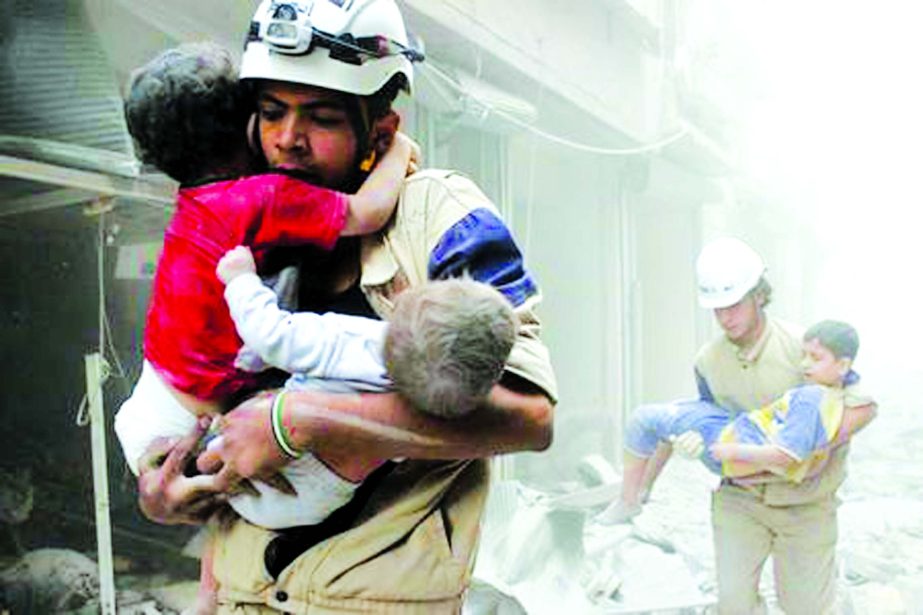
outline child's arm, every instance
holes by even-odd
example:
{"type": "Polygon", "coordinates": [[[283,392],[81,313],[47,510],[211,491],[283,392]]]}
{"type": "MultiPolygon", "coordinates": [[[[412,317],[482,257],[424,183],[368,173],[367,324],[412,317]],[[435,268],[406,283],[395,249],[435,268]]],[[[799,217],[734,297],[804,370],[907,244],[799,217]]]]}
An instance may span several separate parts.
{"type": "Polygon", "coordinates": [[[775,422],[783,417],[781,426],[766,444],[727,442],[718,442],[710,449],[713,457],[722,463],[722,473],[726,476],[736,477],[766,472],[783,475],[795,464],[809,458],[819,445],[815,442],[820,409],[828,400],[826,387],[811,385],[796,387],[786,392],[784,396],[772,404],[751,412],[740,419],[757,423],[770,412],[775,422]],[[787,410],[781,415],[775,414],[780,403],[787,410]]]}
{"type": "MultiPolygon", "coordinates": [[[[848,442],[852,436],[870,423],[877,416],[877,404],[871,402],[858,406],[852,407],[848,406],[844,408],[844,413],[839,430],[836,435],[824,449],[832,450],[848,442]]],[[[825,468],[828,460],[827,455],[814,459],[805,473],[805,478],[816,476],[825,468]]],[[[759,475],[749,477],[757,480],[754,482],[767,482],[764,476],[761,480],[759,475]]],[[[779,474],[775,469],[769,469],[773,474],[779,474]]]]}
{"type": "Polygon", "coordinates": [[[722,462],[730,462],[734,464],[733,472],[725,474],[732,477],[737,476],[747,476],[763,472],[770,472],[776,474],[782,474],[792,465],[799,461],[778,447],[770,444],[765,445],[724,442],[712,444],[710,451],[711,455],[717,460],[722,462]]]}
{"type": "Polygon", "coordinates": [[[852,436],[859,431],[867,426],[877,415],[877,404],[874,402],[854,407],[845,407],[843,416],[840,428],[831,443],[831,448],[839,446],[849,441],[852,436]]]}
{"type": "Polygon", "coordinates": [[[419,145],[402,133],[396,132],[390,147],[363,183],[357,193],[348,197],[349,203],[346,224],[341,234],[344,236],[369,234],[382,228],[391,217],[396,206],[404,180],[409,171],[415,168],[420,156],[419,145]]]}
{"type": "Polygon", "coordinates": [[[283,172],[252,176],[241,180],[231,201],[235,208],[235,213],[228,222],[237,227],[235,231],[250,248],[259,249],[285,245],[314,244],[330,250],[341,236],[369,234],[382,228],[391,218],[402,190],[405,177],[416,170],[419,148],[412,140],[401,133],[395,133],[390,145],[357,192],[351,195],[318,186],[297,175],[283,172]]]}
{"type": "Polygon", "coordinates": [[[292,373],[301,372],[313,377],[356,381],[376,390],[389,386],[380,350],[386,326],[382,321],[334,313],[290,312],[279,308],[276,293],[264,286],[255,273],[255,264],[249,248],[239,246],[227,252],[220,260],[216,269],[217,276],[226,284],[225,295],[231,315],[241,339],[269,364],[292,373]]]}

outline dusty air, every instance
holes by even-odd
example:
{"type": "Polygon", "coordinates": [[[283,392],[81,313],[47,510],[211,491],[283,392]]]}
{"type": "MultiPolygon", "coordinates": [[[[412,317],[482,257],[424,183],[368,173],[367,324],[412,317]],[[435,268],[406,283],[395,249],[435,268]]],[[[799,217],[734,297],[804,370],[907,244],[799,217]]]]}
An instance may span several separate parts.
{"type": "Polygon", "coordinates": [[[923,472],[916,442],[923,429],[914,390],[923,377],[916,263],[923,262],[916,147],[923,135],[918,8],[908,3],[621,0],[475,2],[470,0],[14,0],[0,5],[0,342],[8,368],[1,394],[6,440],[0,455],[0,615],[63,613],[219,615],[233,613],[572,614],[918,614],[923,600],[923,472]]]}

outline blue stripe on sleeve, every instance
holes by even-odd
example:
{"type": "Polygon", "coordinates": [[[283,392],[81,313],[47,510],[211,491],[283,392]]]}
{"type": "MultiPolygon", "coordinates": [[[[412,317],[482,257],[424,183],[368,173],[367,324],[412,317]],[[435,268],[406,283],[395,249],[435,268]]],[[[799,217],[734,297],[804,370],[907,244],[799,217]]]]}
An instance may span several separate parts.
{"type": "Polygon", "coordinates": [[[531,275],[525,270],[522,255],[507,227],[490,209],[480,208],[472,211],[446,231],[433,251],[428,266],[428,277],[433,280],[460,277],[466,274],[475,280],[492,285],[503,293],[514,306],[519,306],[530,296],[537,292],[537,287],[531,275]]]}
{"type": "Polygon", "coordinates": [[[715,398],[704,376],[700,373],[698,369],[694,369],[694,373],[697,387],[700,399],[703,401],[715,403],[715,398]]]}

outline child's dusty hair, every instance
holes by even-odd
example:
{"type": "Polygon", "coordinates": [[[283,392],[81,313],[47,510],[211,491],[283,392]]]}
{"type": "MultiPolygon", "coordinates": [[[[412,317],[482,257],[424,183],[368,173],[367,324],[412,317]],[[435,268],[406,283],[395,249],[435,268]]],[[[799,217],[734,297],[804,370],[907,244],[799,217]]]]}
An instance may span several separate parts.
{"type": "Polygon", "coordinates": [[[518,321],[508,300],[491,286],[468,279],[454,279],[431,282],[404,292],[398,297],[385,341],[384,355],[389,374],[396,387],[418,410],[446,418],[461,416],[483,403],[489,391],[500,377],[518,331],[518,321]]]}
{"type": "Polygon", "coordinates": [[[245,134],[247,122],[253,108],[247,89],[238,81],[238,72],[230,53],[222,47],[213,43],[203,42],[179,45],[162,53],[132,74],[124,104],[126,121],[141,160],[156,167],[179,182],[186,183],[202,180],[212,174],[212,170],[237,159],[246,145],[245,134]]]}
{"type": "Polygon", "coordinates": [[[859,338],[856,329],[847,323],[833,320],[824,320],[810,327],[805,333],[803,340],[808,341],[815,339],[826,348],[830,350],[837,359],[846,357],[852,360],[855,359],[859,346],[859,338]]]}

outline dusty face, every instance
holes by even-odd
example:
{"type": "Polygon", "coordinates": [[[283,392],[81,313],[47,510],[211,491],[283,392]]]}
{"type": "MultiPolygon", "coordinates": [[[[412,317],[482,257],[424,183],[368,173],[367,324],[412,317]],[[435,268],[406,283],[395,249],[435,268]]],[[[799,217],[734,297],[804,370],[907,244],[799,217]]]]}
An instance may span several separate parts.
{"type": "Polygon", "coordinates": [[[356,167],[357,139],[349,117],[345,96],[340,93],[305,85],[270,81],[262,84],[258,98],[259,125],[262,148],[270,167],[302,170],[313,184],[341,190],[347,183],[356,167]]]}
{"type": "Polygon", "coordinates": [[[831,350],[824,346],[816,338],[803,342],[804,356],[802,363],[803,373],[806,381],[828,386],[840,386],[845,375],[849,368],[849,359],[845,358],[838,359],[831,350]]]}
{"type": "Polygon", "coordinates": [[[757,298],[752,294],[748,294],[737,303],[731,306],[720,308],[714,310],[717,321],[724,331],[730,341],[739,347],[746,347],[756,342],[762,332],[764,324],[764,317],[757,298]]]}

